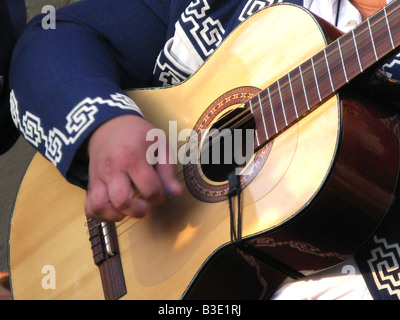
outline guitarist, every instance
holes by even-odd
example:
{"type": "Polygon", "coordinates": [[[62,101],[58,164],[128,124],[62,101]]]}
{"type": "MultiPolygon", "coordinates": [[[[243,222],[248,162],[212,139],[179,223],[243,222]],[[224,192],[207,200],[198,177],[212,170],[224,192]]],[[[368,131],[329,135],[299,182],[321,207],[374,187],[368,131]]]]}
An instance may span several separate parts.
{"type": "MultiPolygon", "coordinates": [[[[163,202],[168,198],[180,197],[183,188],[176,178],[174,164],[160,164],[154,167],[147,163],[145,156],[149,143],[146,139],[146,132],[154,127],[144,119],[138,106],[124,94],[123,88],[135,88],[173,84],[180,82],[196,71],[235,27],[254,12],[273,3],[288,2],[304,6],[345,32],[350,30],[369,15],[391,1],[371,0],[290,0],[286,1],[222,0],[140,0],[86,0],[58,10],[55,30],[44,30],[41,26],[42,15],[33,20],[20,39],[14,52],[11,68],[11,109],[14,122],[25,138],[53,163],[69,182],[87,189],[86,212],[89,217],[102,221],[117,221],[128,215],[139,217],[145,215],[151,202],[163,202]],[[139,190],[143,197],[135,199],[133,185],[139,190]],[[76,116],[80,122],[73,123],[76,116]]],[[[374,276],[375,269],[388,249],[398,260],[387,262],[398,265],[400,248],[394,235],[400,233],[400,208],[395,205],[384,226],[358,256],[326,274],[282,287],[273,298],[277,299],[300,298],[396,299],[400,298],[399,269],[386,276],[395,280],[384,284],[374,276]],[[377,252],[382,252],[373,265],[368,263],[377,252]],[[355,279],[349,287],[349,279],[355,279]]],[[[400,75],[400,59],[386,65],[386,71],[395,77],[400,75]]]]}

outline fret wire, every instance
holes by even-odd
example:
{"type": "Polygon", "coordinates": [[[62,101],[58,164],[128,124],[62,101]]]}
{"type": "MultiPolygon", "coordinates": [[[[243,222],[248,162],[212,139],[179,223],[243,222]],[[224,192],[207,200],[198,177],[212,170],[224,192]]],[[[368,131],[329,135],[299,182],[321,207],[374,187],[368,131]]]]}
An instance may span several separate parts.
{"type": "Polygon", "coordinates": [[[277,82],[279,94],[280,96],[281,105],[285,121],[286,127],[288,124],[286,114],[286,113],[283,102],[280,86],[279,79],[277,82]]]}
{"type": "Polygon", "coordinates": [[[338,43],[338,47],[341,59],[343,69],[346,82],[348,83],[349,81],[348,79],[346,70],[343,57],[340,43],[340,39],[338,39],[337,42],[338,43]]]}
{"type": "Polygon", "coordinates": [[[391,43],[393,49],[395,48],[393,40],[392,35],[390,28],[390,24],[388,20],[386,9],[386,7],[384,7],[384,11],[383,11],[385,15],[385,18],[388,31],[391,43]]]}
{"type": "MultiPolygon", "coordinates": [[[[260,144],[257,130],[255,130],[255,134],[257,142],[258,148],[260,145],[260,144]]],[[[248,101],[249,101],[251,113],[254,114],[252,103],[250,98],[248,101]]]]}
{"type": "Polygon", "coordinates": [[[265,133],[268,141],[269,138],[266,124],[265,120],[264,113],[262,106],[261,99],[260,100],[260,96],[258,93],[258,99],[261,113],[264,127],[265,133]]]}
{"type": "Polygon", "coordinates": [[[324,48],[323,52],[324,50],[324,55],[327,68],[330,82],[332,90],[332,91],[336,91],[335,90],[333,83],[331,74],[329,64],[327,57],[326,51],[324,48]]]}
{"type": "Polygon", "coordinates": [[[275,116],[272,103],[270,91],[269,86],[267,89],[269,99],[270,107],[272,112],[273,120],[276,132],[278,132],[277,124],[276,123],[275,116]]]}
{"type": "Polygon", "coordinates": [[[294,94],[291,81],[290,73],[288,73],[288,77],[290,89],[292,97],[293,102],[296,115],[296,118],[300,118],[299,117],[297,109],[296,100],[295,102],[294,94]]]}
{"type": "Polygon", "coordinates": [[[363,71],[363,69],[360,58],[358,48],[356,41],[355,34],[354,35],[354,30],[352,30],[353,41],[355,46],[356,52],[357,57],[360,69],[360,71],[363,71]]]}
{"type": "Polygon", "coordinates": [[[300,64],[298,68],[300,72],[300,75],[302,83],[304,94],[307,106],[307,109],[310,110],[310,108],[307,95],[306,91],[303,77],[302,72],[301,66],[300,64]]]}
{"type": "Polygon", "coordinates": [[[321,101],[322,100],[319,87],[319,83],[317,79],[314,63],[313,57],[312,56],[311,61],[312,67],[315,80],[317,91],[319,97],[319,101],[321,101]]]}
{"type": "Polygon", "coordinates": [[[368,27],[371,39],[371,42],[373,47],[374,53],[376,60],[380,59],[378,58],[376,50],[373,36],[371,28],[370,21],[371,20],[367,19],[368,27]]]}
{"type": "MultiPolygon", "coordinates": [[[[396,26],[398,31],[400,31],[398,22],[400,18],[400,2],[396,1],[392,1],[386,8],[388,9],[385,13],[387,12],[386,16],[385,16],[388,22],[388,23],[390,27],[390,16],[393,16],[392,21],[392,26],[396,26]]],[[[399,32],[394,32],[397,31],[391,28],[391,32],[390,35],[393,36],[393,43],[395,48],[396,46],[396,41],[397,43],[397,48],[400,44],[400,41],[399,32]]]]}

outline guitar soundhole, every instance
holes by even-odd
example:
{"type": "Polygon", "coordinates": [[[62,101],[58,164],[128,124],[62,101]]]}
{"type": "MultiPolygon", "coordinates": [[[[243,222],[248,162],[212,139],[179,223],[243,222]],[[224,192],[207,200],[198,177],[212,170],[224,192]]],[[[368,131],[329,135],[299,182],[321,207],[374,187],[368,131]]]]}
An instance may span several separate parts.
{"type": "Polygon", "coordinates": [[[202,141],[200,156],[200,161],[201,169],[204,174],[210,181],[221,182],[228,180],[228,174],[233,171],[240,172],[250,161],[253,156],[254,144],[254,136],[255,122],[253,117],[249,111],[243,108],[237,108],[223,115],[219,120],[214,123],[202,141]]]}
{"type": "Polygon", "coordinates": [[[242,189],[246,188],[261,170],[269,154],[272,147],[272,142],[253,155],[253,150],[248,151],[252,146],[252,142],[249,137],[254,138],[254,133],[255,123],[248,110],[244,108],[244,103],[261,91],[257,88],[253,87],[240,87],[227,92],[214,101],[204,112],[192,130],[197,133],[204,132],[204,136],[199,135],[197,140],[193,138],[187,147],[199,150],[200,155],[198,160],[184,165],[183,173],[188,190],[198,199],[205,202],[218,202],[226,200],[229,188],[227,177],[232,170],[239,169],[239,171],[243,168],[245,172],[239,178],[242,189]],[[223,141],[223,143],[211,144],[207,143],[208,138],[212,138],[212,129],[216,129],[220,134],[223,129],[228,129],[227,135],[231,136],[232,140],[223,141]],[[242,162],[237,162],[238,157],[235,158],[235,147],[238,155],[242,154],[242,162]],[[201,154],[205,154],[209,156],[209,162],[202,161],[201,154]],[[252,157],[250,164],[246,165],[249,161],[245,155],[252,157]],[[235,137],[234,129],[240,129],[236,132],[241,134],[235,137]],[[220,156],[215,158],[212,162],[213,156],[220,156]],[[214,145],[214,151],[211,149],[214,145]]]}

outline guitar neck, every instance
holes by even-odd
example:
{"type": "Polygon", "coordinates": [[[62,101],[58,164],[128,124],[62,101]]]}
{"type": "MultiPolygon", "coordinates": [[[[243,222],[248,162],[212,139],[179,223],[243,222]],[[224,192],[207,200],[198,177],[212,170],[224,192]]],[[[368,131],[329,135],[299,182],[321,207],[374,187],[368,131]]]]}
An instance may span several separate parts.
{"type": "Polygon", "coordinates": [[[261,147],[298,121],[349,82],[378,62],[381,61],[400,46],[400,1],[394,1],[360,24],[352,31],[342,36],[333,42],[320,52],[252,98],[247,104],[248,109],[252,111],[256,124],[255,149],[261,147]]]}

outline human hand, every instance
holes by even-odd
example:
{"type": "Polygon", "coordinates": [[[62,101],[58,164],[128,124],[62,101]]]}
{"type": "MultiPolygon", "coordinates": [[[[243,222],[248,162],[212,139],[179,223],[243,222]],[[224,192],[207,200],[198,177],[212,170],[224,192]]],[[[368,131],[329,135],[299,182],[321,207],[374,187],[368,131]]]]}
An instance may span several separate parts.
{"type": "MultiPolygon", "coordinates": [[[[147,132],[154,128],[149,122],[139,116],[131,115],[123,115],[110,120],[97,129],[90,138],[88,146],[89,164],[89,182],[86,197],[86,213],[88,217],[101,221],[120,221],[126,216],[143,217],[148,211],[152,203],[159,204],[166,200],[165,193],[175,198],[180,196],[183,191],[183,187],[177,179],[174,164],[164,164],[158,163],[153,166],[146,160],[146,152],[149,146],[155,142],[146,141],[147,132]]],[[[159,150],[168,150],[168,146],[159,150]]]]}

